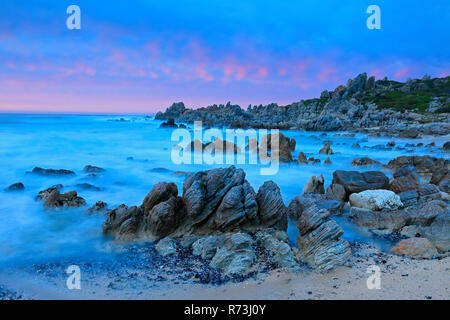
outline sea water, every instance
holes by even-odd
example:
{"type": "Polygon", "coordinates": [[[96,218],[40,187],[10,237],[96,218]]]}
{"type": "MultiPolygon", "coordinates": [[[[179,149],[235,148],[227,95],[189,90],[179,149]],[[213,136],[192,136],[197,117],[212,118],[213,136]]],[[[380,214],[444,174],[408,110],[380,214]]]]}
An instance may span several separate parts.
{"type": "MultiPolygon", "coordinates": [[[[0,114],[0,267],[37,263],[51,262],[72,257],[106,259],[115,253],[110,240],[102,236],[101,226],[106,217],[100,214],[86,214],[86,208],[101,200],[108,203],[110,209],[123,203],[129,206],[140,205],[153,185],[161,181],[170,181],[176,183],[181,194],[184,177],[173,175],[174,171],[196,172],[226,165],[184,164],[176,166],[171,159],[171,149],[177,142],[171,140],[173,128],[159,128],[161,121],[153,120],[153,116],[135,115],[124,116],[98,115],[54,115],[0,114]],[[57,184],[64,184],[64,192],[74,190],[87,201],[87,206],[83,208],[60,210],[45,210],[41,202],[35,200],[37,192],[57,184]],[[73,170],[77,174],[73,176],[50,177],[27,174],[35,167],[73,170]],[[96,177],[89,177],[81,171],[85,165],[99,166],[107,170],[96,177]],[[5,187],[20,181],[25,185],[25,190],[18,192],[4,192],[5,187]],[[76,184],[87,183],[100,187],[101,191],[79,189],[76,184]]],[[[321,159],[322,163],[314,165],[281,164],[276,175],[265,176],[260,174],[261,165],[249,164],[234,164],[244,169],[248,180],[256,191],[266,180],[272,180],[279,186],[286,205],[296,196],[301,194],[303,186],[311,175],[324,174],[326,187],[331,183],[333,170],[364,170],[369,169],[350,167],[352,158],[366,156],[384,163],[400,155],[420,155],[429,154],[439,157],[446,157],[439,152],[447,137],[435,138],[431,137],[418,140],[368,137],[364,134],[357,134],[353,137],[336,136],[329,132],[324,135],[320,132],[282,131],[287,136],[297,141],[294,157],[301,151],[310,156],[321,159]],[[408,143],[437,143],[435,148],[406,148],[383,150],[370,147],[384,145],[390,141],[396,141],[396,146],[403,147],[408,143]],[[331,165],[322,164],[328,155],[320,155],[319,151],[326,139],[332,141],[331,165]],[[352,143],[359,143],[361,148],[352,148],[352,143]]],[[[373,241],[372,237],[342,220],[346,239],[373,241]]],[[[291,239],[294,243],[297,232],[295,223],[290,223],[288,230],[291,239]]],[[[373,166],[370,170],[379,170],[381,166],[373,166]]],[[[188,130],[192,130],[192,126],[188,125],[188,130]]]]}

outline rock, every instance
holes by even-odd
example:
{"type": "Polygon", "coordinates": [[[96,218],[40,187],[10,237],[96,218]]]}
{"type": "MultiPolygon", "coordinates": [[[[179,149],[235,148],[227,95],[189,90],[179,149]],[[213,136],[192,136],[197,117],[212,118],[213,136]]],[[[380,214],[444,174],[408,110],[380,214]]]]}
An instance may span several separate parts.
{"type": "Polygon", "coordinates": [[[88,183],[81,183],[74,186],[76,187],[83,190],[99,191],[104,190],[101,188],[88,183]]]}
{"type": "Polygon", "coordinates": [[[139,235],[137,234],[140,223],[143,214],[142,209],[135,206],[129,207],[123,204],[118,207],[108,212],[108,219],[103,223],[102,227],[102,231],[104,235],[112,236],[119,240],[127,240],[136,238],[139,235]]]}
{"type": "Polygon", "coordinates": [[[325,209],[319,209],[316,205],[312,205],[304,210],[299,216],[298,221],[298,228],[300,232],[300,235],[304,235],[320,226],[321,223],[332,215],[330,211],[325,209]]]}
{"type": "Polygon", "coordinates": [[[405,239],[396,244],[397,245],[390,250],[393,253],[400,255],[405,255],[409,257],[416,258],[425,258],[429,259],[437,255],[437,251],[435,246],[426,238],[418,238],[414,237],[414,238],[405,239]]]}
{"type": "Polygon", "coordinates": [[[245,252],[244,253],[238,252],[234,252],[221,248],[220,248],[215,255],[211,261],[211,267],[219,269],[224,272],[228,274],[240,274],[244,273],[251,267],[255,260],[255,256],[249,253],[245,252]]]}
{"type": "Polygon", "coordinates": [[[358,148],[356,149],[360,148],[360,144],[356,143],[353,143],[352,146],[352,148],[358,148]]]}
{"type": "Polygon", "coordinates": [[[61,194],[58,189],[54,188],[46,198],[45,197],[44,207],[49,208],[59,208],[80,207],[86,205],[86,203],[84,199],[78,196],[76,191],[72,191],[61,194]]]}
{"type": "Polygon", "coordinates": [[[409,191],[403,192],[398,194],[400,198],[400,200],[403,204],[406,207],[418,205],[419,195],[416,190],[411,190],[409,191]]]}
{"type": "Polygon", "coordinates": [[[185,235],[183,236],[179,239],[181,247],[185,248],[189,248],[192,247],[195,242],[200,239],[200,236],[189,234],[190,235],[185,235]]]}
{"type": "Polygon", "coordinates": [[[87,214],[90,214],[96,212],[101,212],[106,210],[107,208],[107,203],[106,203],[102,201],[97,201],[92,207],[87,210],[87,214]]]}
{"type": "Polygon", "coordinates": [[[258,204],[259,212],[259,217],[262,225],[266,227],[272,227],[276,229],[282,230],[286,230],[287,226],[287,209],[283,201],[279,187],[272,181],[266,181],[259,189],[256,196],[256,200],[258,204]]]}
{"type": "Polygon", "coordinates": [[[194,255],[198,255],[202,257],[202,259],[210,259],[214,257],[219,246],[223,244],[223,238],[219,238],[219,236],[215,235],[211,235],[199,239],[192,244],[193,253],[194,255]]]}
{"type": "Polygon", "coordinates": [[[330,141],[326,141],[325,140],[324,145],[321,150],[320,148],[319,154],[323,154],[332,155],[334,153],[330,146],[331,144],[331,142],[330,141]]]}
{"type": "Polygon", "coordinates": [[[332,163],[330,157],[327,157],[324,162],[324,164],[328,165],[332,163]]]}
{"type": "Polygon", "coordinates": [[[404,138],[417,138],[419,135],[419,131],[415,128],[408,128],[404,130],[403,130],[399,133],[399,137],[404,138]]]}
{"type": "Polygon", "coordinates": [[[360,208],[356,207],[352,207],[351,210],[350,215],[354,223],[359,226],[371,229],[382,230],[386,230],[390,232],[393,232],[400,229],[409,223],[410,218],[407,212],[403,210],[395,211],[397,210],[390,210],[374,211],[360,208]]]}
{"type": "Polygon", "coordinates": [[[71,171],[72,170],[60,169],[46,169],[38,167],[34,167],[31,173],[33,174],[45,176],[58,176],[71,175],[75,175],[75,172],[71,171]]]}
{"type": "Polygon", "coordinates": [[[63,188],[63,186],[59,184],[57,185],[56,185],[47,189],[39,191],[38,195],[36,198],[36,200],[41,201],[45,201],[51,193],[55,190],[61,191],[63,188]]]}
{"type": "Polygon", "coordinates": [[[418,188],[420,184],[420,178],[414,166],[410,165],[407,165],[402,167],[393,174],[394,179],[390,182],[389,189],[397,193],[402,193],[407,191],[414,190],[418,188]]]}
{"type": "Polygon", "coordinates": [[[324,184],[324,179],[323,175],[321,175],[317,177],[315,176],[311,176],[308,180],[303,189],[302,194],[303,195],[307,193],[314,193],[323,194],[325,193],[324,184]]]}
{"type": "Polygon", "coordinates": [[[173,197],[178,197],[178,188],[174,183],[160,182],[155,184],[151,190],[146,196],[143,201],[142,206],[144,214],[148,214],[154,206],[160,203],[168,200],[173,197]]]}
{"type": "Polygon", "coordinates": [[[343,185],[339,184],[333,184],[333,183],[327,187],[326,193],[329,198],[334,199],[337,201],[346,201],[347,196],[346,191],[343,185]]]}
{"type": "Polygon", "coordinates": [[[422,184],[424,185],[420,185],[417,191],[419,195],[419,200],[420,202],[424,202],[434,200],[441,200],[441,193],[438,187],[432,184],[422,184]]]}
{"type": "Polygon", "coordinates": [[[174,119],[172,118],[170,119],[169,119],[165,122],[161,123],[160,128],[178,128],[178,125],[176,124],[174,119]]]}
{"type": "Polygon", "coordinates": [[[270,261],[278,265],[283,268],[296,268],[299,266],[295,260],[294,253],[290,246],[285,242],[278,239],[272,235],[267,232],[259,231],[255,236],[258,242],[264,248],[270,252],[270,261]]]}
{"type": "Polygon", "coordinates": [[[448,142],[445,142],[443,146],[442,151],[446,153],[450,152],[450,141],[446,141],[448,142]]]}
{"type": "Polygon", "coordinates": [[[83,169],[82,171],[86,173],[94,173],[105,172],[106,170],[102,168],[90,165],[86,165],[83,169]]]}
{"type": "Polygon", "coordinates": [[[365,191],[351,194],[349,198],[351,206],[371,210],[378,211],[384,209],[398,209],[399,207],[403,207],[400,197],[393,192],[388,190],[367,190],[365,191]]]}
{"type": "Polygon", "coordinates": [[[450,193],[450,170],[444,167],[440,168],[436,168],[432,173],[432,176],[430,180],[430,184],[434,184],[438,186],[441,191],[448,193],[450,193]]]}
{"type": "Polygon", "coordinates": [[[162,256],[166,256],[176,254],[177,250],[177,245],[175,240],[170,237],[165,237],[158,242],[155,247],[156,251],[162,256]]]}
{"type": "Polygon", "coordinates": [[[345,189],[346,193],[346,197],[353,193],[361,192],[366,190],[387,189],[389,186],[389,180],[385,174],[381,172],[377,171],[369,171],[361,173],[357,171],[351,171],[337,170],[333,172],[333,179],[332,184],[338,184],[342,185],[345,189]]]}
{"type": "Polygon", "coordinates": [[[439,214],[430,226],[424,228],[424,235],[433,242],[433,243],[440,252],[446,252],[450,251],[450,213],[447,209],[446,212],[442,214],[439,214]]]}
{"type": "Polygon", "coordinates": [[[421,204],[417,207],[411,208],[408,211],[411,220],[411,224],[423,226],[428,226],[439,216],[447,212],[447,205],[445,202],[438,200],[433,200],[421,204]]]}
{"type": "Polygon", "coordinates": [[[309,264],[310,267],[325,271],[344,264],[349,259],[351,252],[349,243],[345,240],[339,238],[343,233],[342,229],[334,220],[327,220],[318,227],[305,235],[300,235],[297,240],[300,258],[309,264]]]}
{"type": "Polygon", "coordinates": [[[366,166],[382,164],[380,162],[373,160],[367,157],[363,157],[361,158],[356,158],[352,160],[351,165],[354,166],[366,166]]]}
{"type": "Polygon", "coordinates": [[[160,202],[152,207],[150,211],[146,211],[148,207],[143,204],[143,220],[142,227],[143,231],[157,238],[161,238],[167,236],[176,230],[182,220],[184,215],[182,198],[173,196],[168,199],[168,200],[160,202]]]}
{"type": "Polygon", "coordinates": [[[22,191],[25,189],[25,185],[24,187],[23,183],[19,182],[17,183],[15,183],[11,185],[5,189],[3,190],[7,192],[22,191]]]}
{"type": "Polygon", "coordinates": [[[297,159],[297,163],[300,164],[306,164],[308,162],[306,156],[303,152],[300,152],[297,159]]]}
{"type": "Polygon", "coordinates": [[[280,150],[284,147],[287,147],[291,152],[295,150],[296,142],[295,138],[290,138],[286,137],[283,133],[279,132],[278,134],[269,134],[262,137],[260,145],[263,150],[264,148],[267,152],[272,150],[272,141],[278,140],[278,144],[280,150]]]}
{"type": "Polygon", "coordinates": [[[431,157],[427,155],[423,156],[401,156],[389,161],[387,165],[383,166],[384,168],[396,171],[397,170],[406,165],[413,165],[417,170],[419,174],[430,174],[438,168],[448,168],[450,164],[450,161],[446,159],[440,158],[431,157]]]}

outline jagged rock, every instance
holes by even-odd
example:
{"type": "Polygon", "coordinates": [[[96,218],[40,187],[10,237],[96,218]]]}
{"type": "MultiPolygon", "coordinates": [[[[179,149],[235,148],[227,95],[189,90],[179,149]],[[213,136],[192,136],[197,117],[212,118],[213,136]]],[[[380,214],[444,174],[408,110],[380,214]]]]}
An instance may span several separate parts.
{"type": "Polygon", "coordinates": [[[71,175],[75,175],[75,172],[71,171],[72,170],[60,169],[46,169],[38,167],[34,167],[31,173],[34,174],[45,176],[58,176],[71,175]]]}
{"type": "Polygon", "coordinates": [[[434,200],[441,200],[441,193],[438,187],[432,184],[422,184],[424,185],[420,185],[417,191],[419,195],[419,200],[422,202],[434,200]]]}
{"type": "Polygon", "coordinates": [[[316,205],[312,205],[304,210],[299,216],[298,221],[298,227],[301,236],[305,235],[309,232],[319,227],[322,222],[332,215],[330,211],[325,209],[319,209],[316,205]]]}
{"type": "Polygon", "coordinates": [[[420,178],[415,167],[411,165],[406,165],[396,171],[393,175],[394,179],[390,182],[389,189],[396,193],[400,193],[408,191],[417,189],[420,184],[420,178]]]}
{"type": "Polygon", "coordinates": [[[173,196],[167,200],[159,203],[152,207],[152,209],[147,213],[146,209],[143,205],[143,215],[144,213],[143,222],[143,230],[158,238],[164,237],[170,234],[177,229],[181,222],[184,215],[182,198],[173,196]]]}
{"type": "Polygon", "coordinates": [[[76,191],[72,191],[61,194],[57,188],[53,188],[51,192],[45,197],[44,207],[49,208],[59,208],[80,207],[86,205],[86,203],[84,199],[78,196],[76,191]]]}
{"type": "Polygon", "coordinates": [[[102,201],[97,201],[92,207],[87,210],[87,214],[90,214],[96,212],[101,212],[106,210],[107,208],[107,203],[106,203],[102,201]]]}
{"type": "Polygon", "coordinates": [[[297,163],[300,164],[306,164],[308,162],[307,159],[306,155],[302,152],[300,152],[297,159],[297,163]]]}
{"type": "Polygon", "coordinates": [[[423,156],[401,156],[389,161],[387,165],[383,166],[387,169],[393,170],[395,171],[406,165],[413,165],[417,169],[418,173],[423,174],[430,174],[438,168],[449,168],[450,161],[446,159],[440,158],[431,157],[427,155],[423,156]]]}
{"type": "Polygon", "coordinates": [[[296,142],[295,138],[290,138],[286,137],[283,133],[279,132],[278,134],[268,134],[262,137],[261,141],[260,146],[267,151],[271,151],[272,149],[272,142],[276,140],[278,141],[278,145],[280,150],[284,148],[286,148],[291,152],[295,150],[296,142]]]}
{"type": "Polygon", "coordinates": [[[445,202],[438,200],[434,200],[420,204],[417,208],[410,208],[408,211],[412,224],[423,226],[428,226],[439,216],[447,212],[447,205],[445,202]]]}
{"type": "Polygon", "coordinates": [[[357,171],[351,171],[337,170],[333,172],[333,179],[332,184],[338,184],[342,185],[345,189],[346,193],[346,197],[353,193],[361,192],[367,190],[388,189],[389,184],[389,180],[385,174],[381,172],[377,171],[369,171],[361,173],[357,171]]]}
{"type": "Polygon", "coordinates": [[[165,122],[161,123],[160,128],[178,128],[178,125],[176,124],[174,119],[172,118],[170,119],[169,119],[165,122]]]}
{"type": "Polygon", "coordinates": [[[119,240],[127,240],[136,238],[138,235],[138,231],[140,223],[142,219],[143,214],[142,209],[135,206],[129,207],[123,204],[118,207],[110,211],[109,211],[107,220],[103,223],[102,227],[102,231],[104,235],[114,236],[113,237],[119,240]]]}
{"type": "Polygon", "coordinates": [[[342,213],[342,210],[345,203],[343,202],[330,199],[322,194],[307,193],[301,196],[295,197],[291,202],[288,207],[288,214],[291,219],[297,220],[304,210],[311,206],[315,206],[320,209],[325,209],[330,211],[332,215],[338,215],[342,213]]]}
{"type": "Polygon", "coordinates": [[[279,187],[272,181],[266,181],[259,189],[256,196],[256,200],[258,204],[259,212],[259,216],[261,224],[266,227],[273,227],[282,230],[286,230],[287,226],[287,209],[283,201],[279,187]]]}
{"type": "Polygon", "coordinates": [[[86,165],[83,169],[82,172],[89,173],[94,173],[105,172],[106,170],[100,167],[98,167],[90,165],[86,165]]]}
{"type": "Polygon", "coordinates": [[[177,250],[177,245],[175,240],[170,237],[165,237],[158,242],[155,247],[156,251],[162,256],[166,256],[174,254],[176,254],[177,250]]]}
{"type": "Polygon", "coordinates": [[[64,187],[60,184],[59,184],[57,185],[56,185],[47,189],[39,191],[38,195],[36,198],[36,200],[41,201],[46,200],[51,193],[55,190],[61,191],[63,188],[64,187]]]}
{"type": "Polygon", "coordinates": [[[332,163],[330,157],[327,157],[324,162],[324,164],[328,165],[332,163]]]}
{"type": "Polygon", "coordinates": [[[411,190],[409,191],[403,192],[398,194],[400,198],[400,200],[403,204],[406,207],[418,205],[419,195],[416,190],[411,190]]]}
{"type": "Polygon", "coordinates": [[[4,189],[4,191],[9,192],[17,191],[21,191],[25,189],[25,185],[24,187],[23,183],[19,182],[17,183],[15,183],[4,189]]]}
{"type": "Polygon", "coordinates": [[[345,263],[350,258],[351,251],[349,243],[345,240],[339,238],[343,233],[342,229],[334,220],[327,220],[321,224],[315,229],[304,235],[300,235],[297,240],[300,258],[309,264],[312,268],[316,268],[320,270],[328,270],[345,263]]]}
{"type": "Polygon", "coordinates": [[[346,191],[344,186],[340,184],[335,184],[333,183],[327,187],[326,193],[329,198],[334,199],[337,201],[346,201],[347,196],[346,191]]]}
{"type": "Polygon", "coordinates": [[[278,239],[274,236],[267,232],[259,231],[255,236],[255,237],[262,247],[270,252],[270,258],[271,262],[275,263],[281,267],[290,268],[295,268],[299,267],[295,259],[294,253],[289,245],[285,242],[278,239]]]}
{"type": "Polygon", "coordinates": [[[367,157],[364,157],[360,158],[356,158],[352,160],[351,165],[354,166],[365,166],[376,165],[381,164],[381,163],[375,160],[373,160],[367,157]]]}
{"type": "Polygon", "coordinates": [[[400,201],[400,197],[393,192],[388,190],[367,190],[365,191],[351,194],[349,198],[351,206],[365,209],[378,211],[385,209],[397,209],[403,206],[402,202],[400,201]]]}
{"type": "Polygon", "coordinates": [[[410,219],[409,215],[406,211],[402,210],[390,210],[374,211],[360,208],[356,207],[352,207],[350,214],[353,222],[357,225],[361,227],[365,227],[370,229],[383,230],[387,230],[390,232],[392,232],[400,229],[409,223],[410,219]]]}
{"type": "Polygon", "coordinates": [[[403,255],[414,258],[431,258],[437,255],[437,251],[435,246],[426,238],[419,238],[415,237],[413,238],[405,239],[396,244],[396,246],[391,249],[391,252],[399,255],[403,255]]]}
{"type": "Polygon", "coordinates": [[[315,176],[311,176],[308,180],[303,189],[302,194],[303,195],[307,193],[312,193],[323,194],[325,193],[324,184],[324,179],[323,175],[321,175],[317,177],[315,176]]]}
{"type": "Polygon", "coordinates": [[[331,148],[331,142],[329,141],[325,141],[323,146],[321,150],[320,148],[319,154],[333,155],[332,154],[334,153],[332,149],[331,148]]]}

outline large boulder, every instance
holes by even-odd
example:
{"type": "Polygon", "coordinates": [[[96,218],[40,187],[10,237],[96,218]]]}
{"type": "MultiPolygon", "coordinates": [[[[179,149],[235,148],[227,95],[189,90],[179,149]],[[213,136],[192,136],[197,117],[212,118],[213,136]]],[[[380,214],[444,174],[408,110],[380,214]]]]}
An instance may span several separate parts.
{"type": "Polygon", "coordinates": [[[402,202],[400,201],[400,197],[393,192],[388,190],[367,190],[365,191],[351,194],[349,198],[351,206],[365,209],[378,211],[384,209],[397,209],[403,206],[402,202]]]}
{"type": "Polygon", "coordinates": [[[155,248],[158,253],[162,256],[166,256],[176,254],[177,250],[177,245],[175,240],[169,237],[167,237],[162,239],[156,244],[155,248]]]}
{"type": "Polygon", "coordinates": [[[108,216],[107,220],[103,223],[102,227],[102,231],[104,235],[112,236],[116,239],[121,240],[128,240],[133,239],[137,237],[138,230],[142,219],[142,209],[135,206],[129,207],[123,204],[118,207],[108,212],[108,216]]]}
{"type": "Polygon", "coordinates": [[[390,182],[389,189],[393,191],[398,194],[404,192],[417,189],[420,184],[420,178],[417,171],[415,167],[411,165],[406,165],[396,171],[393,175],[393,180],[390,182]]]}
{"type": "Polygon", "coordinates": [[[415,237],[411,238],[402,240],[398,243],[390,250],[391,252],[399,255],[403,255],[414,258],[431,258],[437,255],[437,251],[435,246],[429,240],[425,238],[420,238],[415,237]]]}
{"type": "Polygon", "coordinates": [[[26,188],[25,187],[22,182],[17,182],[19,183],[15,183],[4,189],[5,193],[6,192],[22,191],[26,188]]]}
{"type": "Polygon", "coordinates": [[[337,170],[333,172],[333,179],[332,184],[339,184],[343,186],[346,192],[346,199],[351,194],[361,192],[367,190],[388,189],[389,184],[389,180],[387,176],[383,173],[378,171],[368,171],[364,172],[352,171],[337,170]]]}
{"type": "Polygon", "coordinates": [[[287,209],[283,201],[279,187],[272,181],[266,181],[259,189],[256,196],[256,200],[258,204],[259,212],[259,217],[261,225],[265,227],[273,227],[277,229],[283,230],[287,230],[287,209]]]}
{"type": "Polygon", "coordinates": [[[320,270],[329,270],[337,266],[342,265],[348,260],[351,254],[350,244],[345,240],[339,238],[343,234],[343,230],[334,220],[326,220],[316,228],[305,234],[300,234],[297,240],[300,258],[313,268],[316,268],[320,270]]]}
{"type": "Polygon", "coordinates": [[[340,184],[335,184],[331,183],[327,188],[326,193],[327,197],[328,197],[337,201],[346,201],[347,195],[346,191],[344,186],[340,184]]]}
{"type": "Polygon", "coordinates": [[[447,168],[443,167],[444,168],[438,168],[433,171],[432,176],[430,180],[430,184],[434,184],[438,186],[441,191],[448,193],[450,193],[450,172],[447,168]]]}
{"type": "Polygon", "coordinates": [[[315,176],[311,176],[308,180],[303,189],[302,194],[303,195],[309,193],[325,194],[324,183],[324,179],[323,175],[321,175],[317,177],[315,176]]]}
{"type": "Polygon", "coordinates": [[[352,220],[356,225],[370,229],[381,230],[386,230],[389,232],[397,231],[409,223],[410,219],[408,212],[401,210],[389,210],[375,211],[356,207],[352,207],[350,213],[352,220]]]}

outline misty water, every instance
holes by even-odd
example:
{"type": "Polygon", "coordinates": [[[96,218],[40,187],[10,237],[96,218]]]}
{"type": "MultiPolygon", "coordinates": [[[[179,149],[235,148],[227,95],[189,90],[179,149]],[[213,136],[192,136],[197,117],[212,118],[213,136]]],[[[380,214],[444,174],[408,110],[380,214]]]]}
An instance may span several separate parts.
{"type": "MultiPolygon", "coordinates": [[[[106,217],[100,214],[86,215],[86,209],[99,200],[105,201],[111,209],[123,203],[130,205],[140,205],[145,196],[155,183],[162,181],[171,181],[176,183],[181,194],[184,177],[173,175],[173,171],[193,172],[218,167],[201,164],[174,164],[171,159],[171,149],[177,142],[171,140],[172,128],[158,128],[162,121],[155,121],[152,116],[30,115],[2,114],[0,118],[0,248],[0,267],[10,267],[23,264],[51,262],[61,258],[109,259],[113,256],[116,248],[111,239],[105,239],[101,232],[101,226],[106,217]],[[87,201],[87,207],[55,211],[44,209],[42,203],[35,200],[37,192],[57,184],[64,184],[64,192],[74,190],[87,201]],[[58,169],[68,169],[76,172],[76,176],[48,177],[28,174],[35,166],[58,169]],[[81,170],[88,164],[107,169],[99,177],[90,178],[81,170]],[[18,192],[4,192],[5,187],[20,181],[25,185],[25,190],[18,192]],[[88,183],[100,187],[101,191],[84,190],[75,186],[81,183],[88,183]]],[[[274,180],[280,188],[286,205],[296,196],[300,195],[304,184],[311,175],[324,174],[326,187],[331,183],[333,171],[339,169],[364,171],[368,168],[356,169],[350,166],[351,159],[366,156],[384,163],[400,155],[413,155],[431,154],[435,156],[444,156],[439,152],[446,138],[425,138],[420,140],[369,137],[363,134],[357,134],[353,137],[334,137],[332,132],[323,137],[321,132],[283,131],[286,136],[296,139],[297,143],[294,158],[301,151],[310,156],[321,159],[322,163],[315,165],[281,165],[276,175],[266,176],[260,174],[261,165],[235,165],[243,168],[255,191],[267,180],[274,180]],[[395,141],[397,147],[403,147],[408,143],[423,143],[436,142],[436,148],[424,148],[404,148],[388,150],[368,147],[385,144],[390,141],[395,141]],[[325,140],[331,140],[335,154],[330,156],[332,164],[327,166],[323,162],[327,156],[318,153],[325,140]],[[360,150],[351,147],[354,142],[361,144],[360,150]]],[[[380,240],[339,218],[345,231],[344,238],[351,240],[368,241],[380,246],[387,245],[380,240]]],[[[291,239],[295,239],[297,230],[295,224],[291,223],[288,230],[291,239]]],[[[369,169],[378,170],[381,166],[374,166],[369,169]]]]}

